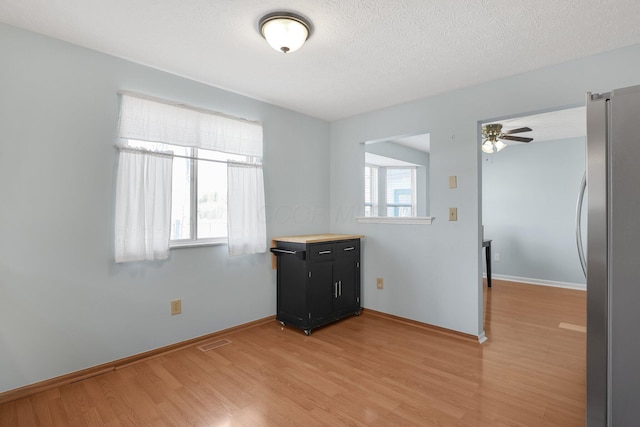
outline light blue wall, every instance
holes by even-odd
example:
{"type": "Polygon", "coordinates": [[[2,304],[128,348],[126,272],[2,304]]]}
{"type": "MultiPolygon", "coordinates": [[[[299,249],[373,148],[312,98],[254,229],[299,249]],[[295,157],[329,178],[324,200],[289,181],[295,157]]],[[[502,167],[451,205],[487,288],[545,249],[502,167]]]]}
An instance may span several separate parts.
{"type": "Polygon", "coordinates": [[[114,182],[117,154],[114,148],[118,109],[117,90],[132,90],[263,122],[265,183],[269,236],[328,232],[329,181],[325,179],[329,166],[329,126],[326,122],[102,54],[0,24],[0,256],[0,392],[198,336],[275,314],[275,273],[271,269],[270,254],[229,258],[226,246],[172,250],[168,261],[116,265],[113,260],[113,217],[114,182]],[[183,315],[170,316],[170,299],[182,298],[183,315]]]}
{"type": "Polygon", "coordinates": [[[354,232],[366,235],[363,244],[363,303],[365,307],[474,335],[483,334],[482,316],[481,209],[481,180],[480,123],[499,118],[551,110],[563,107],[584,105],[586,91],[603,92],[640,83],[640,45],[617,50],[408,103],[331,123],[331,227],[334,232],[354,232]],[[355,218],[358,211],[362,181],[360,169],[363,153],[361,142],[417,133],[431,133],[430,215],[436,218],[431,225],[357,224],[355,218]],[[458,207],[458,222],[447,221],[449,207],[458,207]],[[458,189],[448,189],[448,178],[451,174],[458,176],[458,189]],[[385,290],[376,290],[376,276],[385,278],[385,290]]]}
{"type": "Polygon", "coordinates": [[[565,140],[551,141],[510,146],[499,153],[483,156],[482,170],[483,198],[483,219],[485,238],[492,239],[492,253],[500,255],[500,262],[492,262],[492,274],[545,282],[563,282],[564,286],[585,285],[585,279],[580,266],[576,247],[575,230],[576,203],[581,180],[585,169],[585,137],[565,140]]]}
{"type": "Polygon", "coordinates": [[[479,147],[479,123],[495,118],[583,104],[586,91],[600,92],[640,83],[640,45],[631,47],[436,96],[329,124],[245,97],[0,24],[0,228],[0,392],[267,316],[275,313],[275,278],[268,255],[229,258],[224,247],[173,250],[168,262],[114,265],[112,249],[113,194],[116,153],[113,147],[117,113],[117,90],[129,89],[264,122],[265,134],[265,176],[269,236],[333,231],[363,234],[363,305],[370,308],[475,335],[483,333],[480,250],[481,198],[481,159],[479,147]],[[431,134],[431,215],[436,218],[432,225],[384,225],[356,224],[355,218],[361,210],[363,141],[427,132],[431,134]],[[169,300],[183,298],[183,315],[169,316],[169,300]],[[458,222],[447,222],[447,207],[458,207],[458,222]],[[458,175],[458,189],[448,190],[448,175],[458,175]],[[375,277],[385,277],[385,290],[375,290],[375,277]]]}

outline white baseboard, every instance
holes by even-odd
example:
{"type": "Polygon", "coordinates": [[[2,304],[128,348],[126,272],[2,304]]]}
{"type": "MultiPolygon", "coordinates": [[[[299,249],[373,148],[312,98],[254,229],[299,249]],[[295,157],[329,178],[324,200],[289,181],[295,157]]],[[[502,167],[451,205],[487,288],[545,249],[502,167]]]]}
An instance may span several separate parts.
{"type": "Polygon", "coordinates": [[[482,331],[482,333],[478,336],[478,340],[481,345],[489,339],[487,338],[484,331],[482,331]]]}
{"type": "MultiPolygon", "coordinates": [[[[547,286],[554,287],[570,289],[586,291],[586,284],[575,283],[554,281],[544,280],[531,278],[527,278],[512,276],[492,274],[492,279],[495,279],[528,284],[547,286]]],[[[486,273],[482,276],[486,278],[486,273]]]]}

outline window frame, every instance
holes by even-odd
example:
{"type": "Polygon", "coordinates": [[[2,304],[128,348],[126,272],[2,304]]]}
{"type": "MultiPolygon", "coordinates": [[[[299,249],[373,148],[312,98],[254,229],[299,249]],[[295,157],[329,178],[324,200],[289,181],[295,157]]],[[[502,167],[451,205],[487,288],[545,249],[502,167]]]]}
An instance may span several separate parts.
{"type": "Polygon", "coordinates": [[[139,156],[125,154],[126,169],[118,167],[118,182],[115,207],[116,223],[114,234],[116,262],[167,259],[171,247],[207,245],[226,241],[230,256],[267,252],[264,175],[262,163],[264,139],[262,123],[187,104],[129,91],[118,91],[120,103],[116,146],[123,152],[137,151],[139,156]],[[171,172],[171,161],[181,157],[219,161],[228,167],[226,189],[222,188],[224,170],[217,168],[197,168],[194,162],[184,162],[171,172]],[[207,152],[226,155],[221,158],[200,154],[196,157],[183,155],[189,150],[179,151],[176,147],[200,148],[207,152]],[[130,145],[129,141],[140,141],[139,149],[130,145]],[[197,180],[201,177],[202,190],[198,190],[197,180]],[[155,156],[165,157],[165,161],[156,161],[155,156]],[[202,229],[204,236],[220,236],[197,238],[202,229]],[[193,203],[202,210],[190,209],[193,203]],[[149,181],[150,173],[158,177],[149,181]]]}
{"type": "MultiPolygon", "coordinates": [[[[370,182],[369,190],[371,202],[367,203],[365,194],[364,201],[364,217],[369,218],[417,218],[417,167],[413,166],[382,166],[374,164],[365,163],[365,167],[363,171],[364,183],[364,187],[366,191],[366,167],[376,171],[377,183],[370,182]],[[387,172],[390,169],[396,169],[411,170],[411,203],[389,203],[387,199],[387,189],[388,185],[387,172]],[[412,216],[392,216],[388,215],[387,208],[398,208],[410,207],[412,216]],[[371,207],[371,214],[367,214],[367,207],[371,207]]],[[[373,178],[373,172],[370,177],[373,178]]]]}
{"type": "MultiPolygon", "coordinates": [[[[188,154],[184,155],[171,153],[163,153],[163,155],[168,155],[174,159],[187,159],[189,163],[189,170],[190,174],[189,183],[189,234],[190,238],[169,240],[169,249],[174,249],[194,247],[223,245],[228,244],[228,229],[225,236],[215,237],[208,237],[198,238],[198,175],[199,161],[219,163],[224,164],[226,168],[228,164],[234,162],[252,164],[261,164],[261,158],[255,156],[236,154],[231,154],[221,151],[201,148],[197,147],[177,145],[159,142],[170,149],[186,149],[188,154]],[[225,160],[211,159],[199,156],[199,151],[210,152],[228,156],[239,157],[236,159],[229,159],[225,160]]],[[[157,151],[153,148],[145,145],[154,143],[148,141],[131,139],[126,141],[126,145],[132,149],[153,154],[157,151]]],[[[174,196],[172,192],[172,205],[173,207],[174,196]]]]}
{"type": "MultiPolygon", "coordinates": [[[[370,182],[369,189],[369,197],[371,201],[369,204],[366,200],[366,196],[365,195],[364,208],[365,209],[364,213],[366,217],[374,217],[378,216],[379,211],[380,207],[379,200],[379,195],[380,191],[379,187],[380,177],[379,179],[380,171],[380,166],[372,164],[365,164],[365,173],[367,168],[369,168],[371,172],[369,178],[370,182]],[[370,207],[370,213],[371,214],[367,215],[367,207],[370,207]]],[[[366,188],[366,172],[365,174],[365,190],[366,188]]]]}
{"type": "Polygon", "coordinates": [[[416,175],[417,171],[415,166],[388,166],[384,168],[385,177],[384,175],[385,193],[385,205],[384,216],[392,218],[408,218],[417,217],[417,188],[416,175]],[[388,183],[388,170],[410,170],[411,174],[411,183],[409,188],[411,195],[411,203],[390,203],[388,199],[389,195],[387,191],[388,183]],[[412,214],[408,216],[388,215],[388,209],[392,208],[397,210],[406,207],[410,208],[412,214]]]}
{"type": "MultiPolygon", "coordinates": [[[[202,246],[210,246],[228,244],[228,233],[223,237],[216,237],[198,238],[198,188],[199,182],[198,177],[199,161],[214,161],[200,158],[197,156],[201,148],[195,147],[188,147],[191,152],[189,160],[190,179],[189,182],[190,188],[189,192],[190,196],[189,203],[190,220],[189,235],[192,237],[185,239],[170,239],[169,244],[169,249],[178,248],[182,248],[202,246]]],[[[215,161],[227,165],[228,161],[219,161],[215,161]]],[[[214,150],[204,150],[220,153],[222,152],[214,150]]],[[[172,205],[173,203],[173,195],[172,197],[172,205]]]]}

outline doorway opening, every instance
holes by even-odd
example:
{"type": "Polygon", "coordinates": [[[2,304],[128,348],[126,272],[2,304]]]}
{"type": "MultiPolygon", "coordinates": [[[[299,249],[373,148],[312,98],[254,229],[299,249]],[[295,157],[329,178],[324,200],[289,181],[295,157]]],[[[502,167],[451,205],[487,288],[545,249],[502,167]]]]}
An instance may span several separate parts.
{"type": "Polygon", "coordinates": [[[531,142],[504,140],[504,148],[498,152],[482,154],[482,216],[483,239],[491,239],[491,256],[492,277],[508,281],[585,290],[586,282],[580,265],[576,243],[576,203],[585,167],[586,119],[585,106],[543,113],[485,122],[481,125],[502,124],[502,132],[529,127],[531,131],[515,134],[519,137],[533,138],[531,142]]]}

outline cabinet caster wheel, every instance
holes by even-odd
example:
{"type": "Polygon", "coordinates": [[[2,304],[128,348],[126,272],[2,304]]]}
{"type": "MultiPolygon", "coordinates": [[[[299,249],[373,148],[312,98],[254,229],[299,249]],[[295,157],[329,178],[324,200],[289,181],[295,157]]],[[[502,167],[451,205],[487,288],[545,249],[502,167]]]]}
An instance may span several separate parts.
{"type": "Polygon", "coordinates": [[[311,334],[311,330],[307,329],[305,330],[304,331],[304,332],[306,336],[310,336],[311,334]]]}
{"type": "Polygon", "coordinates": [[[286,326],[286,323],[283,321],[279,321],[279,322],[282,327],[286,326]]]}
{"type": "Polygon", "coordinates": [[[356,316],[360,316],[361,315],[361,311],[360,310],[356,312],[355,313],[356,316]]]}

